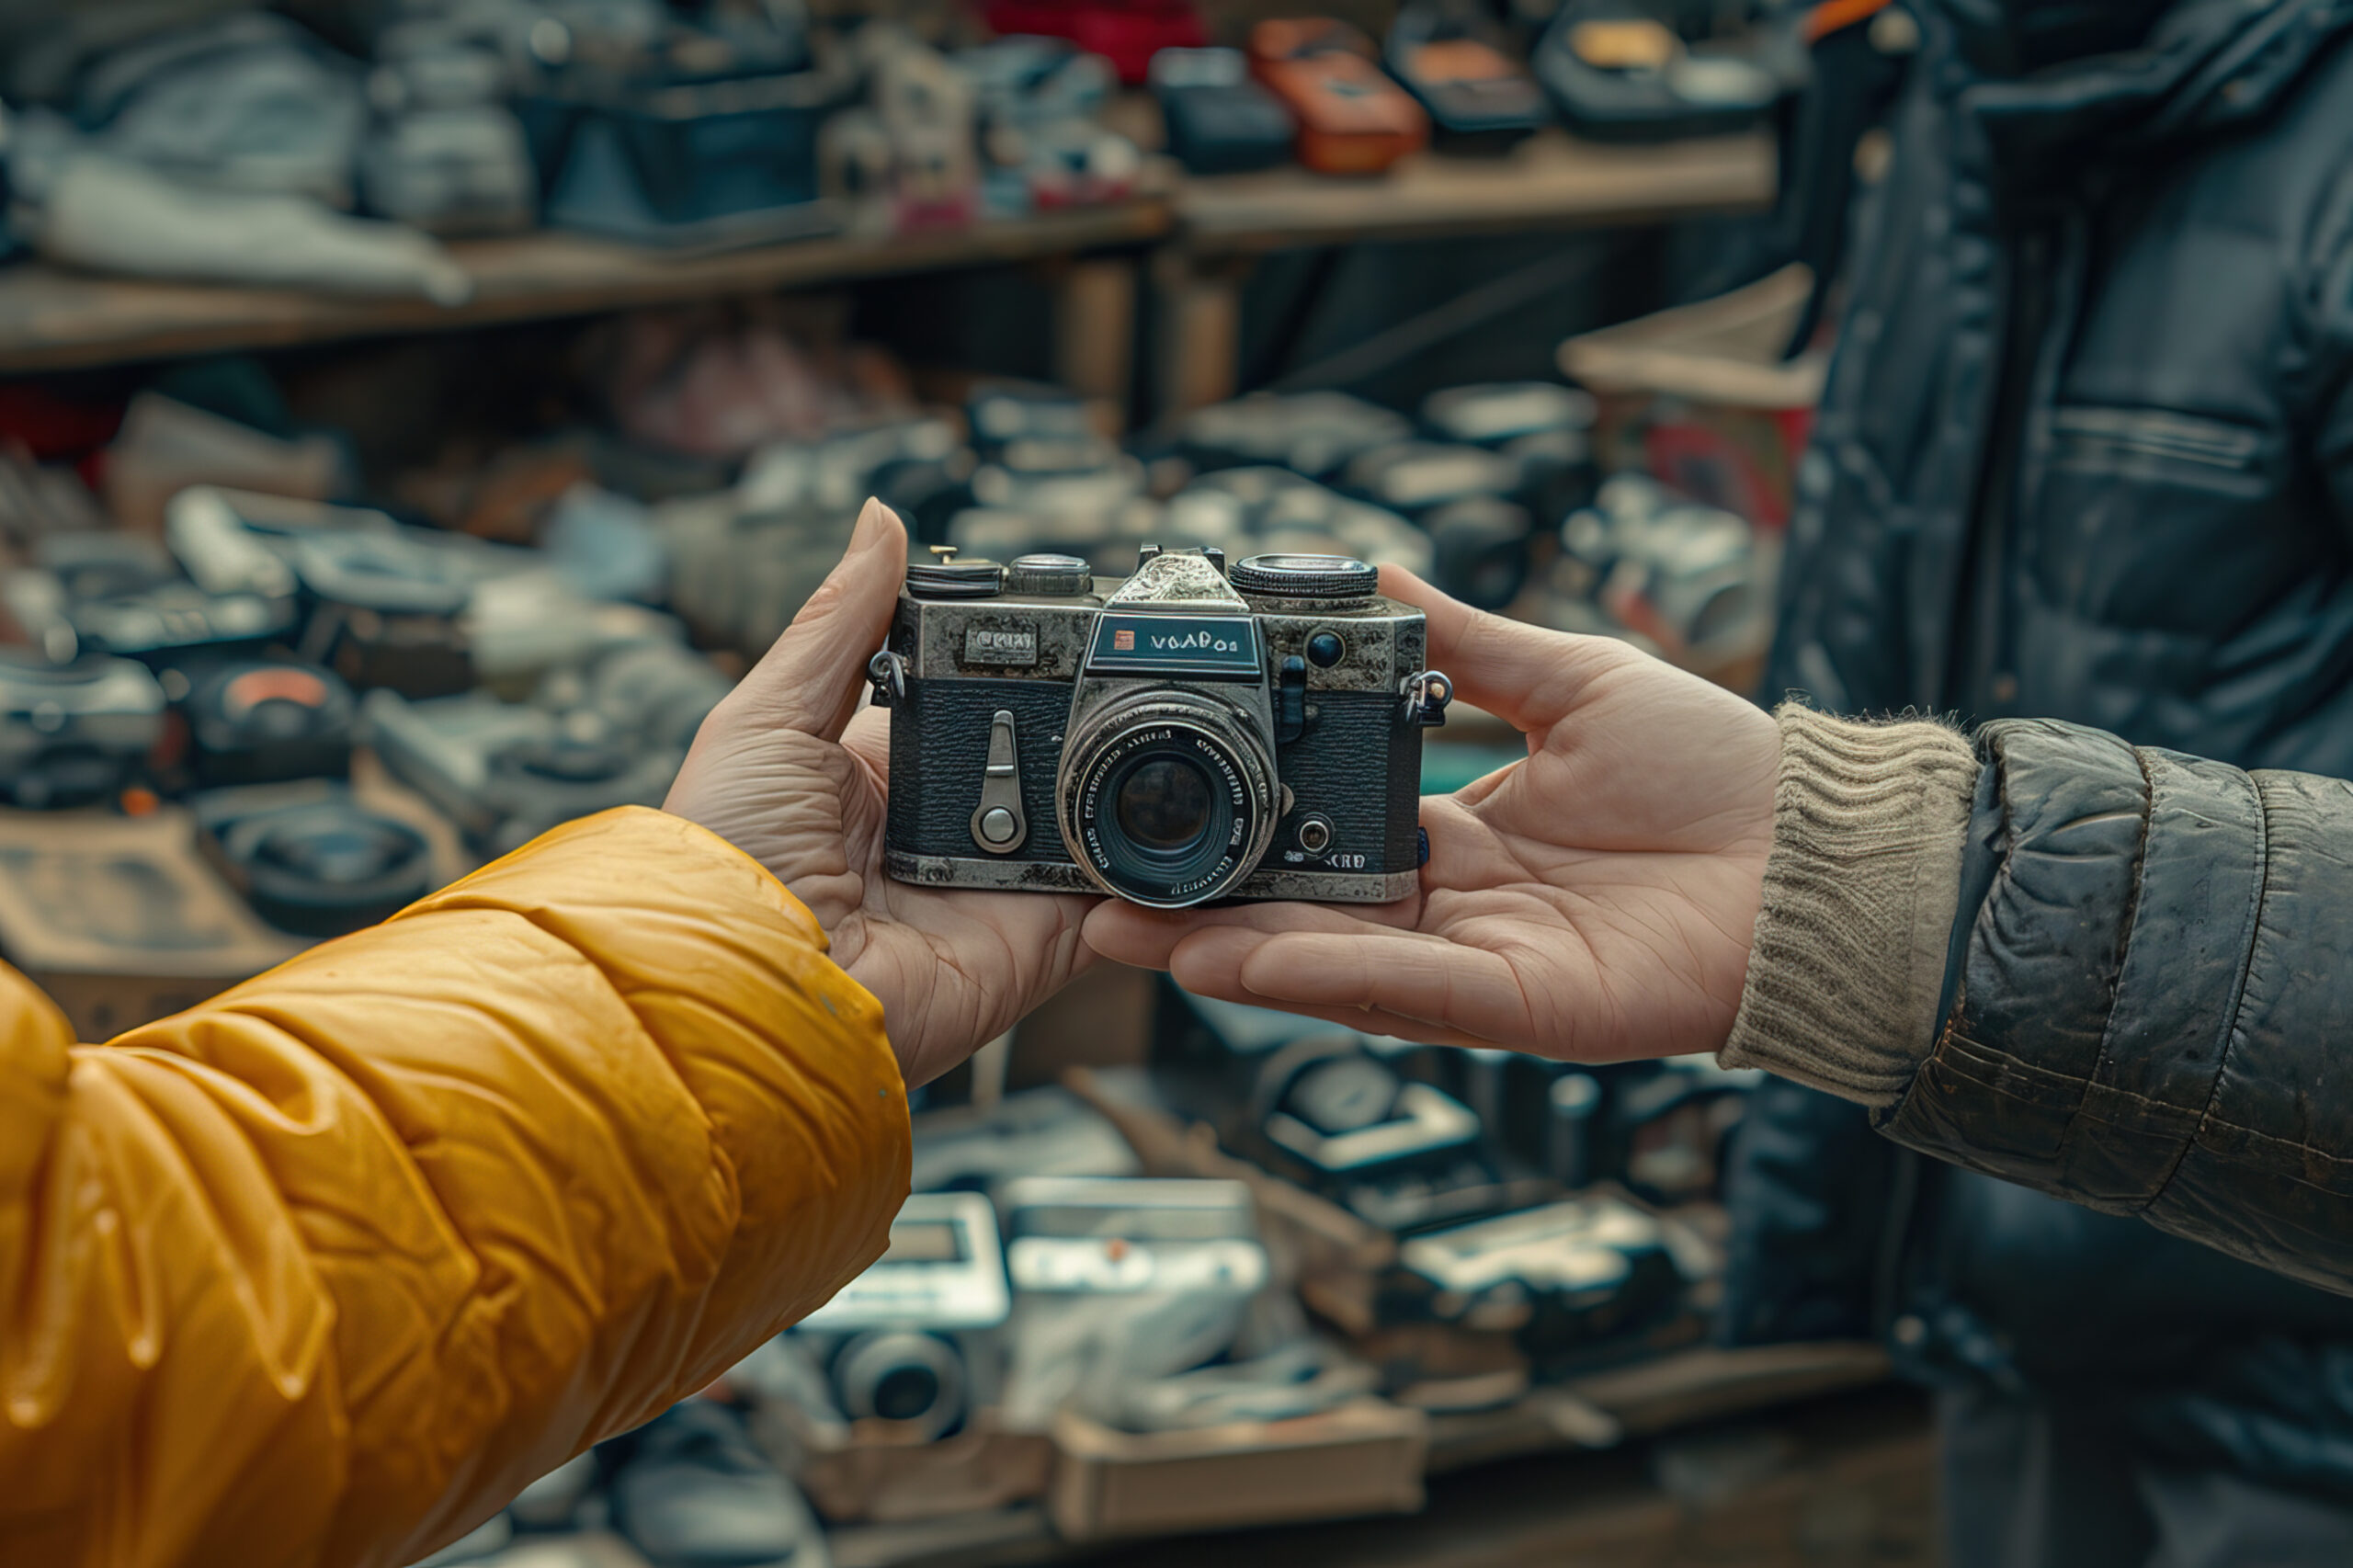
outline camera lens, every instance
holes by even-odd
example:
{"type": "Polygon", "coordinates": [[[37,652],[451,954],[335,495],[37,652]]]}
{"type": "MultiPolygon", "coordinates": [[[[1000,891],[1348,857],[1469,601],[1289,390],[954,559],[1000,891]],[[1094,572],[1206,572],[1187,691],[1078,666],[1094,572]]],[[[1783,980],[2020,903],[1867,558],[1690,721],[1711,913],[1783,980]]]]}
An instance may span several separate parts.
{"type": "Polygon", "coordinates": [[[1162,756],[1150,759],[1128,773],[1120,788],[1116,807],[1120,827],[1130,838],[1151,849],[1178,850],[1199,840],[1210,823],[1211,803],[1210,781],[1202,767],[1181,756],[1162,756]]]}
{"type": "Polygon", "coordinates": [[[1095,713],[1070,735],[1057,778],[1057,815],[1063,840],[1082,869],[1105,891],[1146,906],[1178,909],[1224,896],[1256,868],[1270,841],[1276,814],[1273,759],[1267,747],[1233,711],[1198,695],[1164,688],[1140,693],[1095,713]]]}
{"type": "Polygon", "coordinates": [[[951,1431],[963,1419],[966,1390],[962,1358],[948,1342],[929,1333],[885,1329],[860,1335],[843,1344],[835,1352],[832,1370],[835,1391],[844,1413],[854,1419],[877,1418],[899,1424],[920,1440],[930,1440],[951,1431]]]}
{"type": "Polygon", "coordinates": [[[873,1400],[876,1415],[888,1421],[904,1422],[919,1418],[938,1404],[941,1381],[936,1369],[930,1366],[912,1365],[896,1368],[883,1374],[875,1383],[873,1400]]]}

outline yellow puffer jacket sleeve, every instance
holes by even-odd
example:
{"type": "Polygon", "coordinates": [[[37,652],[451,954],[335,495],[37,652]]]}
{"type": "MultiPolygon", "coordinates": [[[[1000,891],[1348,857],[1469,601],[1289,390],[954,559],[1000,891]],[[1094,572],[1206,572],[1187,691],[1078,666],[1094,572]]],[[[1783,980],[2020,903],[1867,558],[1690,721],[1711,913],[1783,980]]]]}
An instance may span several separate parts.
{"type": "Polygon", "coordinates": [[[634,808],[562,828],[380,926],[318,949],[198,1008],[94,1048],[73,1045],[62,1017],[11,972],[0,1003],[0,1568],[301,1568],[405,1564],[472,1526],[573,1451],[655,1415],[822,1301],[880,1253],[907,1181],[906,1096],[874,1000],[830,962],[814,920],[759,867],[698,826],[634,808]]]}

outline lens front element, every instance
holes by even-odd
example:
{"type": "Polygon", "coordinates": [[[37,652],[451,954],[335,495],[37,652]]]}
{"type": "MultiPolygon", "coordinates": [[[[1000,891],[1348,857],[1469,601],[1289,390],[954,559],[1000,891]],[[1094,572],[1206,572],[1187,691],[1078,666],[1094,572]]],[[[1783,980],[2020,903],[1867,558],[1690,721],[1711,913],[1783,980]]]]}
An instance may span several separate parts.
{"type": "Polygon", "coordinates": [[[1211,790],[1208,775],[1198,764],[1179,754],[1149,756],[1127,771],[1118,787],[1116,811],[1120,832],[1143,849],[1165,852],[1182,851],[1201,842],[1211,817],[1211,790]]]}
{"type": "Polygon", "coordinates": [[[1108,892],[1150,907],[1184,908],[1225,895],[1256,867],[1273,834],[1272,760],[1242,723],[1215,705],[1188,694],[1163,690],[1146,693],[1104,710],[1066,745],[1057,794],[1063,839],[1083,869],[1108,892]]]}

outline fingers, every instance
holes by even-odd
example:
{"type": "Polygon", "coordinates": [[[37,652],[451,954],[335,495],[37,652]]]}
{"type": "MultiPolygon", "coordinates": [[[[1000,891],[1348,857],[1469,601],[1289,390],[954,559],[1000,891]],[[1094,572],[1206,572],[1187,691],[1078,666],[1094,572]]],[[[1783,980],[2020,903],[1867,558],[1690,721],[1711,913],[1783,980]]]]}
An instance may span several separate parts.
{"type": "Polygon", "coordinates": [[[1501,956],[1410,933],[1341,934],[1295,931],[1268,935],[1227,926],[1197,931],[1176,943],[1168,971],[1180,985],[1199,994],[1295,1012],[1370,1032],[1393,1034],[1418,1041],[1527,1049],[1535,1043],[1517,978],[1501,956]]]}
{"type": "Polygon", "coordinates": [[[1256,903],[1209,909],[1158,911],[1111,899],[1101,903],[1089,915],[1084,932],[1088,944],[1102,956],[1136,966],[1165,970],[1177,945],[1197,933],[1222,927],[1240,928],[1265,937],[1286,931],[1305,930],[1338,936],[1389,927],[1410,928],[1415,921],[1418,900],[1410,898],[1390,905],[1330,905],[1281,903],[1256,903]]]}
{"type": "Polygon", "coordinates": [[[843,558],[741,686],[737,696],[756,708],[761,722],[837,740],[861,698],[867,663],[884,640],[905,570],[906,534],[898,517],[877,499],[866,502],[843,558]]]}
{"type": "Polygon", "coordinates": [[[1165,971],[1194,994],[1294,1012],[1370,1032],[1396,1034],[1420,1042],[1531,1047],[1535,1030],[1518,976],[1502,956],[1413,931],[1415,901],[1383,906],[1260,903],[1174,914],[1147,910],[1112,900],[1089,912],[1084,930],[1087,944],[1108,959],[1165,971]]]}
{"type": "Polygon", "coordinates": [[[1586,681],[1636,655],[1615,640],[1545,631],[1471,608],[1397,566],[1381,568],[1381,588],[1386,596],[1424,611],[1427,626],[1427,666],[1447,675],[1462,699],[1526,732],[1554,723],[1574,708],[1586,681]]]}

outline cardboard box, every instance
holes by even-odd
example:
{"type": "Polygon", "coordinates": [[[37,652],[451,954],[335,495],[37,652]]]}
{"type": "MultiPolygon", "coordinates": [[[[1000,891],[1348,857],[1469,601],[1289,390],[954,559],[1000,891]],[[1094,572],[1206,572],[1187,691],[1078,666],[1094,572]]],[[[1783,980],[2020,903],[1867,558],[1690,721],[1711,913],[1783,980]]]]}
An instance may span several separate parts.
{"type": "Polygon", "coordinates": [[[148,817],[129,818],[94,812],[0,812],[0,953],[59,1003],[83,1040],[97,1041],[193,1006],[296,954],[308,944],[265,926],[202,859],[187,812],[168,808],[148,817]]]}
{"type": "Polygon", "coordinates": [[[1058,1415],[1053,1433],[1057,1456],[1049,1499],[1049,1514],[1063,1537],[1075,1540],[1415,1512],[1423,1503],[1422,1471],[1430,1437],[1425,1415],[1370,1399],[1312,1416],[1277,1423],[1236,1423],[1198,1429],[1139,1435],[1118,1431],[1069,1410],[1058,1415]]]}

